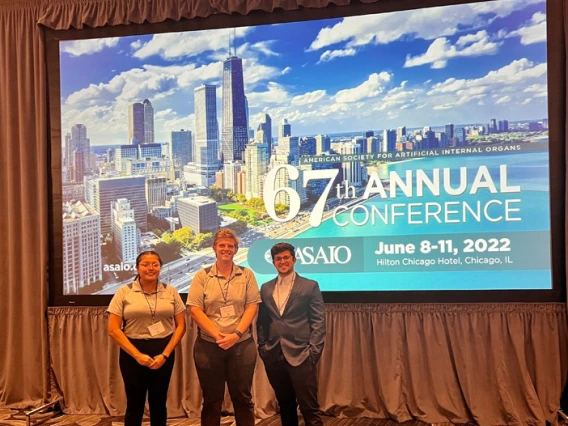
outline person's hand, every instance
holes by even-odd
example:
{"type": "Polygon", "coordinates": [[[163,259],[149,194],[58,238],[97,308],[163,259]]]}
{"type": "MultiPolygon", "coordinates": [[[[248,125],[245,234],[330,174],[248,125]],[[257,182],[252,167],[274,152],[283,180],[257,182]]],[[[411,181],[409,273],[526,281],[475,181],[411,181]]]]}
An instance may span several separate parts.
{"type": "Polygon", "coordinates": [[[149,368],[155,370],[159,369],[160,368],[164,365],[166,361],[166,357],[160,353],[153,358],[151,365],[149,365],[149,368]]]}
{"type": "Polygon", "coordinates": [[[237,334],[233,333],[225,335],[221,339],[217,341],[218,346],[225,350],[227,350],[234,346],[240,338],[237,334]]]}
{"type": "Polygon", "coordinates": [[[140,353],[139,355],[135,357],[135,359],[140,365],[148,367],[153,363],[153,358],[152,358],[148,355],[140,353]]]}

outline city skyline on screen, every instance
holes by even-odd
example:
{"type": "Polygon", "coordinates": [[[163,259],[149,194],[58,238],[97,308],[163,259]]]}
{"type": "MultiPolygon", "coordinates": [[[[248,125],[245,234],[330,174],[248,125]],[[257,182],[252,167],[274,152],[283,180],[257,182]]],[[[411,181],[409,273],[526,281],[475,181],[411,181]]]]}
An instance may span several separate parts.
{"type": "Polygon", "coordinates": [[[66,132],[76,123],[87,125],[91,146],[128,144],[128,109],[130,104],[150,99],[155,112],[155,142],[169,142],[171,130],[195,129],[194,89],[203,84],[217,85],[217,103],[221,104],[222,69],[231,45],[242,60],[250,126],[255,130],[263,113],[268,113],[276,125],[286,118],[294,127],[294,135],[328,134],[385,128],[435,126],[451,123],[487,124],[492,117],[516,120],[543,119],[547,114],[545,1],[524,0],[478,3],[346,18],[241,28],[61,42],[60,51],[62,126],[66,132]]]}

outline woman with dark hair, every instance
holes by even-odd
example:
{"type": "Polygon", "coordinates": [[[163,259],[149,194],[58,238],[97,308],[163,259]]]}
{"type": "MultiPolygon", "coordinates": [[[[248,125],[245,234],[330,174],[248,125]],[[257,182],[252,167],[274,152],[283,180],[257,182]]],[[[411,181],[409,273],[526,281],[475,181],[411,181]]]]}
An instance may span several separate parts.
{"type": "Polygon", "coordinates": [[[141,426],[144,408],[147,394],[150,411],[150,422],[152,426],[165,426],[167,417],[166,401],[169,384],[174,363],[175,349],[185,332],[185,308],[179,294],[173,286],[162,283],[159,279],[162,261],[157,252],[146,251],[139,254],[136,260],[136,267],[138,274],[133,282],[120,288],[113,297],[107,311],[109,315],[108,330],[110,337],[121,347],[119,363],[125,387],[127,406],[124,422],[126,426],[141,426]]]}

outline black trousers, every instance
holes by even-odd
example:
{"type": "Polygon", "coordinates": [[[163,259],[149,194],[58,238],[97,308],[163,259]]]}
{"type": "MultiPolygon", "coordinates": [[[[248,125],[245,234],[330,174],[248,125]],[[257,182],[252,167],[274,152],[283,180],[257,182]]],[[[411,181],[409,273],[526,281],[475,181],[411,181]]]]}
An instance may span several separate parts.
{"type": "Polygon", "coordinates": [[[194,360],[203,395],[203,403],[201,415],[201,426],[220,426],[221,412],[225,391],[226,382],[235,412],[235,418],[237,426],[254,426],[255,422],[254,409],[251,392],[252,382],[257,357],[255,341],[251,338],[236,344],[232,348],[225,350],[219,347],[216,343],[207,341],[198,336],[194,348],[194,360]]]}
{"type": "Polygon", "coordinates": [[[301,365],[295,367],[290,365],[285,358],[279,345],[264,361],[266,371],[269,381],[275,392],[276,397],[280,407],[280,413],[282,426],[298,426],[298,420],[297,409],[299,405],[306,426],[322,426],[323,424],[320,414],[319,404],[317,395],[318,391],[317,369],[315,364],[309,356],[301,365]]]}
{"type": "MultiPolygon", "coordinates": [[[[162,367],[156,370],[138,364],[136,360],[121,349],[119,361],[120,368],[124,383],[127,401],[127,407],[124,422],[126,426],[141,426],[145,403],[147,395],[150,412],[150,421],[152,426],[166,426],[167,414],[166,402],[168,389],[174,363],[175,351],[171,354],[162,367]]],[[[153,357],[161,353],[167,345],[171,338],[170,336],[165,338],[155,339],[130,339],[131,343],[142,353],[153,357]]]]}

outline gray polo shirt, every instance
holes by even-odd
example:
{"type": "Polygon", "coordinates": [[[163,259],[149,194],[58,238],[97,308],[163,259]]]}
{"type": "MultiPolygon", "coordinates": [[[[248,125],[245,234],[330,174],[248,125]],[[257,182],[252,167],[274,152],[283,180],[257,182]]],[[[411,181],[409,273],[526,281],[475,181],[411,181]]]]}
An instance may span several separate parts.
{"type": "MultiPolygon", "coordinates": [[[[187,301],[187,306],[194,306],[202,308],[207,317],[216,325],[220,332],[229,334],[234,332],[241,319],[246,307],[251,304],[257,304],[261,302],[260,294],[257,281],[251,269],[247,268],[242,268],[234,264],[231,275],[228,280],[217,272],[215,263],[208,272],[204,269],[200,270],[193,279],[189,291],[187,301]],[[220,307],[230,306],[231,304],[234,308],[235,315],[222,318],[220,307]]],[[[202,331],[201,336],[206,340],[214,342],[214,338],[202,331]]],[[[240,340],[251,338],[250,330],[246,330],[240,340]]]]}
{"type": "Polygon", "coordinates": [[[143,339],[162,338],[170,335],[174,332],[175,328],[174,316],[184,311],[185,307],[176,289],[170,285],[165,285],[160,281],[157,287],[157,291],[152,293],[144,293],[137,279],[131,284],[123,286],[116,292],[109,305],[107,312],[117,315],[123,319],[123,331],[127,337],[135,339],[143,339]],[[161,322],[164,327],[164,331],[157,335],[152,336],[147,328],[152,324],[152,313],[154,313],[154,322],[161,322]]]}

